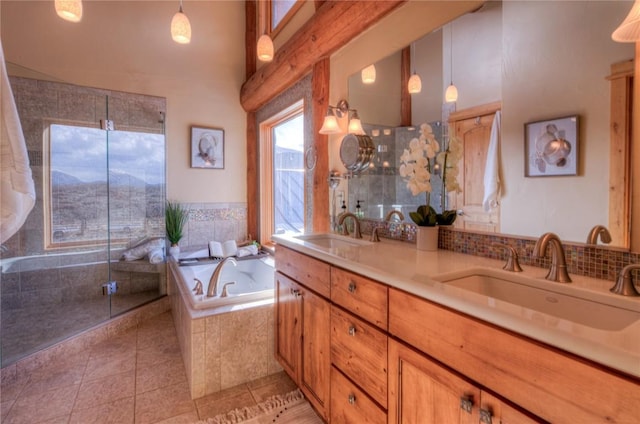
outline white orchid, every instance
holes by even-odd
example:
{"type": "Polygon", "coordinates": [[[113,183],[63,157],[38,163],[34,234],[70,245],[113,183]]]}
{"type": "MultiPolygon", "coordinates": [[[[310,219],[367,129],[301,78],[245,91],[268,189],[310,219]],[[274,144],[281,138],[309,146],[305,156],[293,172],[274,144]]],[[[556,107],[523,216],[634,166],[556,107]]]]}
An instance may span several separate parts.
{"type": "Polygon", "coordinates": [[[436,158],[436,161],[443,170],[443,184],[446,192],[455,192],[459,193],[462,191],[457,179],[459,172],[458,163],[463,153],[462,143],[461,140],[454,136],[450,136],[449,143],[447,150],[439,153],[436,158]]]}
{"type": "Polygon", "coordinates": [[[404,178],[408,188],[414,196],[424,192],[431,192],[432,188],[430,182],[431,176],[429,160],[435,157],[440,148],[430,125],[426,124],[422,124],[420,128],[420,137],[410,140],[409,145],[409,149],[404,149],[403,153],[400,158],[401,164],[399,170],[400,175],[404,178]]]}

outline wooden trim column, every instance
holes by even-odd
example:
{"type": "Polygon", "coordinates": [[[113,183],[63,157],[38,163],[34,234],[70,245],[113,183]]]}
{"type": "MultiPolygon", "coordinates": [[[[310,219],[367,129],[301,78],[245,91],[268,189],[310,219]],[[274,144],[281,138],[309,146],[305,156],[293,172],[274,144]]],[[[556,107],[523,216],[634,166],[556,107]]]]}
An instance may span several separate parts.
{"type": "Polygon", "coordinates": [[[315,63],[313,67],[312,82],[312,99],[313,129],[313,141],[317,157],[316,165],[313,171],[313,232],[328,232],[330,228],[329,217],[329,187],[328,183],[329,171],[329,156],[328,135],[319,134],[319,131],[322,126],[329,103],[330,71],[330,60],[326,58],[315,63]]]}
{"type": "Polygon", "coordinates": [[[257,5],[255,0],[245,0],[245,50],[246,54],[245,61],[245,77],[247,81],[256,71],[257,67],[257,5]]]}
{"type": "Polygon", "coordinates": [[[259,193],[259,151],[257,125],[255,112],[247,112],[246,133],[247,173],[247,235],[258,241],[260,232],[259,220],[259,206],[260,202],[259,193]],[[254,169],[254,172],[249,171],[254,169]]]}
{"type": "Polygon", "coordinates": [[[401,50],[401,88],[400,86],[401,100],[400,108],[401,114],[401,121],[400,126],[412,126],[412,102],[411,95],[408,91],[408,82],[411,76],[411,54],[410,47],[407,47],[401,50]]]}

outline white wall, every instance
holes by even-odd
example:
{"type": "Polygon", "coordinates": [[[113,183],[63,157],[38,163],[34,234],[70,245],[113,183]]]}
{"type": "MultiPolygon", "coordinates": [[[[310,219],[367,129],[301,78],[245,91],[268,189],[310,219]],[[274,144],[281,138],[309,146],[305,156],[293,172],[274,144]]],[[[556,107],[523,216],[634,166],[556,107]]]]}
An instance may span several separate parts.
{"type": "Polygon", "coordinates": [[[84,18],[77,25],[57,18],[52,1],[5,1],[0,2],[1,34],[6,60],[66,82],[82,85],[165,97],[167,101],[167,170],[168,198],[182,202],[246,202],[246,115],[239,103],[239,91],[244,78],[244,61],[245,7],[242,1],[185,1],[184,11],[190,19],[192,28],[192,43],[187,45],[179,45],[172,41],[169,28],[171,19],[180,4],[176,1],[84,1],[84,18]],[[190,129],[192,125],[223,128],[225,132],[225,170],[190,169],[190,129]]]}

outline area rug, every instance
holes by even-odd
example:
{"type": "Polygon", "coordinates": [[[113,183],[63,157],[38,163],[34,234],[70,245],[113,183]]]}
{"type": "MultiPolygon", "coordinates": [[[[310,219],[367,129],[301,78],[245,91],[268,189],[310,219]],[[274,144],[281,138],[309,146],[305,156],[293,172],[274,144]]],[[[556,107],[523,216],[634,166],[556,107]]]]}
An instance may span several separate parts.
{"type": "Polygon", "coordinates": [[[283,395],[276,395],[257,405],[250,407],[238,408],[223,414],[205,420],[199,421],[193,424],[234,424],[238,423],[249,424],[266,424],[270,423],[283,424],[322,424],[323,422],[316,414],[299,389],[283,395]]]}

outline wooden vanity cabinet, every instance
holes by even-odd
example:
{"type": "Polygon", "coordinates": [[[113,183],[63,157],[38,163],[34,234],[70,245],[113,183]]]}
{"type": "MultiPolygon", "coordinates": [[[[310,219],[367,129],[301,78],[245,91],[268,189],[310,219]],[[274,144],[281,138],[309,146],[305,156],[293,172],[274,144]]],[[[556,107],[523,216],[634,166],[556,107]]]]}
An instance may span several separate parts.
{"type": "Polygon", "coordinates": [[[330,332],[331,308],[328,298],[330,268],[328,264],[279,246],[276,251],[276,267],[279,271],[275,273],[276,318],[275,345],[276,357],[286,372],[297,384],[322,418],[329,420],[330,384],[330,332]],[[326,291],[327,297],[321,296],[317,291],[326,291]]]}

